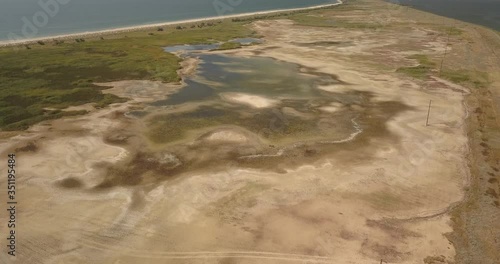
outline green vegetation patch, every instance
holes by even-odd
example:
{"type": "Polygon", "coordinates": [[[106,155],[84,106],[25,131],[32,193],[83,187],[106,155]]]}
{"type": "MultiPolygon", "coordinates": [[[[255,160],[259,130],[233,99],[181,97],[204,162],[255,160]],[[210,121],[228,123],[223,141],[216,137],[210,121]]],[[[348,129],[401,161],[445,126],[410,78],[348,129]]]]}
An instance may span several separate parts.
{"type": "Polygon", "coordinates": [[[238,42],[226,42],[222,44],[216,49],[219,50],[224,50],[237,49],[242,47],[242,44],[238,42]]]}
{"type": "Polygon", "coordinates": [[[429,76],[429,75],[436,65],[425,55],[417,54],[419,55],[413,55],[407,58],[412,59],[413,59],[418,61],[419,65],[410,67],[402,67],[397,69],[397,72],[406,74],[414,78],[423,79],[429,76]]]}
{"type": "Polygon", "coordinates": [[[326,18],[321,14],[297,14],[289,17],[290,19],[294,21],[295,24],[306,26],[323,27],[334,27],[335,25],[335,21],[331,18],[326,18]]]}
{"type": "Polygon", "coordinates": [[[488,73],[478,71],[456,70],[450,70],[446,69],[441,72],[440,77],[451,81],[455,83],[467,86],[471,86],[477,88],[486,88],[489,83],[488,73]]]}
{"type": "Polygon", "coordinates": [[[383,28],[385,26],[375,21],[348,21],[344,19],[337,19],[335,15],[338,14],[342,14],[342,12],[356,10],[362,7],[357,3],[345,2],[344,4],[337,6],[323,8],[318,10],[303,12],[296,12],[292,13],[287,17],[292,20],[293,20],[295,24],[306,26],[319,27],[334,27],[350,29],[370,29],[370,30],[383,28]]]}
{"type": "MultiPolygon", "coordinates": [[[[448,69],[444,69],[439,73],[439,77],[446,79],[454,83],[467,86],[471,86],[477,88],[482,88],[486,87],[489,83],[488,74],[484,72],[477,71],[448,69]]],[[[402,67],[396,70],[398,72],[403,73],[415,78],[421,79],[425,79],[431,74],[432,70],[436,68],[436,63],[430,60],[428,56],[420,54],[407,57],[410,59],[414,59],[418,61],[419,65],[411,67],[402,67]]]]}
{"type": "Polygon", "coordinates": [[[320,13],[319,14],[309,13],[305,13],[303,14],[302,13],[298,14],[292,15],[288,17],[296,24],[305,26],[320,27],[334,27],[352,29],[378,29],[384,27],[383,25],[378,23],[362,22],[349,22],[342,20],[336,19],[332,16],[326,16],[320,13]]]}
{"type": "Polygon", "coordinates": [[[234,108],[223,109],[207,106],[203,106],[191,112],[188,112],[155,116],[149,120],[149,129],[147,136],[152,142],[161,144],[173,142],[184,138],[189,131],[209,127],[224,125],[237,125],[268,138],[271,140],[277,140],[289,136],[296,136],[303,135],[308,132],[314,132],[317,127],[317,120],[304,120],[291,116],[284,117],[270,109],[255,110],[255,115],[251,116],[241,114],[240,111],[247,113],[248,109],[232,109],[234,108]]]}
{"type": "Polygon", "coordinates": [[[440,30],[451,36],[459,36],[463,34],[464,32],[464,31],[456,27],[444,27],[440,30]]]}
{"type": "Polygon", "coordinates": [[[254,33],[242,23],[224,21],[209,26],[178,30],[174,28],[159,30],[153,34],[147,31],[130,32],[125,35],[116,35],[111,39],[92,39],[74,42],[67,41],[47,42],[40,44],[34,44],[15,50],[11,48],[0,48],[0,130],[21,130],[41,121],[60,117],[67,114],[43,110],[47,108],[61,109],[71,106],[94,102],[99,107],[125,100],[112,95],[102,93],[103,87],[94,85],[95,82],[104,82],[133,79],[158,80],[166,82],[179,81],[178,71],[180,59],[172,54],[163,51],[163,47],[171,45],[188,44],[215,43],[241,37],[251,37],[254,33]]]}

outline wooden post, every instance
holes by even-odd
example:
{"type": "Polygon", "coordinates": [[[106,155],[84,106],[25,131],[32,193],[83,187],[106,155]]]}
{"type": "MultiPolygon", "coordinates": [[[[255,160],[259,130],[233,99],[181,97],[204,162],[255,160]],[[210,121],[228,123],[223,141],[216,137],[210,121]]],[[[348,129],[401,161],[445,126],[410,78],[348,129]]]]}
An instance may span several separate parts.
{"type": "Polygon", "coordinates": [[[431,108],[432,100],[429,101],[428,113],[426,122],[426,126],[430,125],[429,124],[429,119],[431,108]]]}

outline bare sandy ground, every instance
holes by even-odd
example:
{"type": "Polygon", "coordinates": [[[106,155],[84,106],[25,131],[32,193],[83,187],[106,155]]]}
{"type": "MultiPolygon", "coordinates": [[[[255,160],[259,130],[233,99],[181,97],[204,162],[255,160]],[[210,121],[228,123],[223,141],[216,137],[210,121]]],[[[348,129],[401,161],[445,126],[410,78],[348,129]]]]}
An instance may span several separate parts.
{"type": "MultiPolygon", "coordinates": [[[[266,39],[265,44],[224,52],[233,56],[265,56],[310,67],[320,72],[337,75],[344,83],[322,89],[339,94],[350,91],[366,91],[374,95],[367,104],[401,102],[409,108],[383,124],[371,124],[368,118],[364,126],[384,127],[388,131],[386,136],[363,132],[351,141],[339,144],[336,152],[299,168],[276,172],[244,168],[231,164],[211,170],[186,172],[180,176],[135,186],[119,186],[107,189],[97,188],[105,164],[121,164],[137,151],[146,151],[150,145],[141,132],[144,128],[143,121],[125,118],[122,113],[160,96],[167,96],[176,86],[145,81],[128,81],[105,84],[114,86],[109,92],[132,98],[132,101],[92,112],[86,116],[46,122],[18,135],[0,135],[0,155],[16,151],[19,157],[19,202],[21,206],[19,228],[20,233],[18,263],[306,263],[409,263],[453,263],[456,251],[444,234],[451,232],[450,212],[463,198],[469,178],[467,163],[468,145],[465,120],[469,114],[463,100],[469,89],[436,78],[425,81],[412,79],[394,72],[396,66],[415,64],[405,58],[410,54],[424,53],[432,56],[441,53],[446,45],[446,36],[433,34],[416,27],[409,30],[389,29],[379,31],[294,25],[290,20],[258,21],[251,26],[266,39]],[[347,39],[352,43],[348,46],[318,47],[298,44],[347,39]],[[425,125],[429,100],[434,102],[429,125],[425,125]],[[109,136],[125,138],[118,143],[110,143],[109,136]],[[386,69],[378,65],[382,59],[386,62],[386,69]]],[[[257,140],[247,132],[225,127],[206,134],[197,141],[239,144],[257,140]]],[[[270,101],[239,95],[230,99],[259,107],[270,101]]],[[[332,105],[321,110],[334,114],[341,107],[363,108],[362,105],[332,105]]],[[[414,11],[393,18],[405,22],[414,11]]],[[[364,18],[363,12],[353,11],[352,17],[364,18]]],[[[168,162],[176,162],[176,158],[167,155],[168,162]]],[[[373,118],[384,113],[373,112],[373,118]]],[[[0,230],[3,234],[7,227],[2,225],[0,230]]]]}
{"type": "Polygon", "coordinates": [[[278,103],[278,101],[260,96],[248,94],[240,93],[222,93],[221,96],[223,99],[228,101],[240,104],[248,105],[255,108],[268,108],[274,106],[278,103]]]}

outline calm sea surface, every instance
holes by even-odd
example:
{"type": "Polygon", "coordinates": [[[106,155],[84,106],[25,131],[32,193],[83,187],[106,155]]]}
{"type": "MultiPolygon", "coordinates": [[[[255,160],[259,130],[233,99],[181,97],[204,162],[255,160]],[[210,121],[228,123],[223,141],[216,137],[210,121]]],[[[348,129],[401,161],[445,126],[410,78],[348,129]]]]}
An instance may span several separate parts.
{"type": "Polygon", "coordinates": [[[388,0],[391,2],[397,2],[408,5],[421,10],[437,14],[443,16],[449,17],[484,26],[500,31],[500,0],[388,0]]]}
{"type": "MultiPolygon", "coordinates": [[[[0,40],[6,40],[14,38],[32,38],[113,28],[189,19],[280,9],[304,7],[337,2],[335,0],[0,0],[0,40]]],[[[418,9],[486,26],[500,31],[500,0],[388,0],[390,1],[410,5],[418,9]]]]}
{"type": "Polygon", "coordinates": [[[23,38],[31,38],[98,30],[162,22],[244,13],[269,10],[305,7],[323,4],[335,3],[337,0],[0,0],[0,40],[7,40],[15,34],[23,38]],[[50,3],[44,7],[39,3],[50,3]]]}

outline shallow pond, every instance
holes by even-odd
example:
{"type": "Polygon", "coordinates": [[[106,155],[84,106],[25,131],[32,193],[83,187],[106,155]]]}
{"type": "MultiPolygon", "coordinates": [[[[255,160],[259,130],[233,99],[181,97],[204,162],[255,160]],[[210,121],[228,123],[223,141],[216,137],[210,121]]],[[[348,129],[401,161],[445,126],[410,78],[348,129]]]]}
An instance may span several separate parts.
{"type": "MultiPolygon", "coordinates": [[[[166,143],[181,139],[191,131],[211,127],[230,125],[238,126],[257,134],[264,132],[270,141],[278,141],[285,138],[303,140],[319,139],[337,141],[347,138],[361,130],[354,120],[359,113],[347,107],[352,104],[362,105],[366,100],[366,94],[356,92],[339,94],[324,91],[318,88],[321,85],[335,85],[340,83],[335,76],[317,72],[302,66],[265,57],[240,57],[207,52],[194,52],[213,49],[214,45],[171,46],[165,51],[188,51],[187,56],[197,56],[200,60],[196,74],[185,78],[185,86],[165,99],[159,100],[150,104],[154,108],[161,107],[157,114],[150,118],[150,130],[149,137],[156,143],[166,143]],[[186,111],[169,111],[180,106],[186,106],[194,103],[199,104],[196,108],[188,107],[186,111]],[[252,106],[252,100],[273,103],[260,107],[252,106]],[[234,95],[244,97],[234,99],[234,95]]],[[[242,43],[255,42],[257,39],[238,39],[242,43]]]]}
{"type": "MultiPolygon", "coordinates": [[[[177,105],[212,98],[220,93],[229,92],[245,93],[267,97],[292,98],[306,99],[323,97],[326,93],[316,88],[319,85],[334,84],[339,82],[332,76],[301,72],[300,66],[290,63],[278,61],[270,58],[256,57],[238,57],[215,54],[198,54],[201,61],[196,76],[185,78],[186,86],[166,99],[155,102],[152,105],[159,106],[177,105]]],[[[302,69],[302,71],[307,71],[307,69],[302,69]]]]}
{"type": "MultiPolygon", "coordinates": [[[[115,185],[137,185],[142,181],[138,175],[144,175],[145,181],[161,181],[188,171],[201,170],[206,171],[229,165],[281,172],[306,164],[313,164],[318,160],[336,155],[342,157],[344,151],[356,151],[371,144],[377,138],[383,140],[392,137],[386,127],[386,122],[408,107],[399,102],[371,100],[375,96],[371,92],[351,90],[340,92],[329,92],[322,90],[321,86],[349,85],[338,80],[337,76],[326,74],[295,64],[259,56],[240,57],[208,52],[194,52],[201,49],[212,49],[212,46],[198,46],[183,46],[186,56],[196,56],[201,60],[195,74],[184,79],[185,86],[166,98],[160,98],[141,111],[137,110],[129,113],[131,117],[142,119],[146,125],[145,135],[159,153],[139,153],[128,165],[134,173],[128,173],[120,167],[111,168],[108,177],[100,187],[104,188],[115,185]],[[174,167],[164,162],[165,151],[177,161],[174,167]]],[[[372,151],[359,152],[360,157],[369,158],[372,151]]],[[[178,47],[169,50],[182,50],[178,47]]]]}

